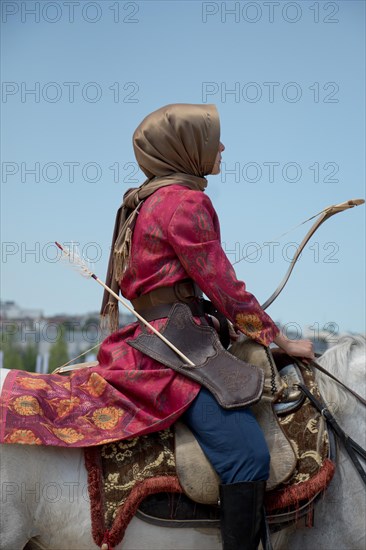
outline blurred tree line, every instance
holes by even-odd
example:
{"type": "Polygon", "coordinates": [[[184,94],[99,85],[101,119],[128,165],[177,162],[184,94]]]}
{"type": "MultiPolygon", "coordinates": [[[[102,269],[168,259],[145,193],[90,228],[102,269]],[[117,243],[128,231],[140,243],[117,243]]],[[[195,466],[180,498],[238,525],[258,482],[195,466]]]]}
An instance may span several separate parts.
{"type": "MultiPolygon", "coordinates": [[[[6,333],[2,332],[0,338],[0,349],[3,353],[3,368],[10,369],[16,369],[31,372],[35,372],[38,352],[37,346],[29,343],[24,347],[20,345],[15,336],[16,330],[12,331],[10,330],[6,333]]],[[[69,359],[65,334],[65,327],[61,325],[61,329],[55,342],[50,348],[48,372],[52,372],[56,368],[66,363],[69,359]]]]}

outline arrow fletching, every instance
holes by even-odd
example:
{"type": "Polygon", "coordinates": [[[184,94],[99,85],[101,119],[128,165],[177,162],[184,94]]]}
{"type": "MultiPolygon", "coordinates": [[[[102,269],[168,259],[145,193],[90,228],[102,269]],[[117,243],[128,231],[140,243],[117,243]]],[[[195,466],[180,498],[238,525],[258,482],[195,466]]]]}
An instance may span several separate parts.
{"type": "Polygon", "coordinates": [[[195,366],[193,362],[187,357],[177,348],[162,334],[152,325],[147,321],[136,311],[123,300],[91,271],[87,263],[80,255],[76,246],[71,250],[57,242],[55,242],[56,246],[62,251],[62,259],[68,262],[69,267],[70,266],[84,277],[87,278],[92,278],[95,280],[112,295],[127,309],[138,319],[143,323],[178,355],[187,365],[195,366]]]}
{"type": "Polygon", "coordinates": [[[65,262],[69,266],[85,278],[89,278],[93,277],[93,273],[90,268],[90,265],[82,258],[80,254],[77,246],[72,243],[71,247],[67,247],[55,241],[56,246],[62,251],[61,260],[65,262]]]}

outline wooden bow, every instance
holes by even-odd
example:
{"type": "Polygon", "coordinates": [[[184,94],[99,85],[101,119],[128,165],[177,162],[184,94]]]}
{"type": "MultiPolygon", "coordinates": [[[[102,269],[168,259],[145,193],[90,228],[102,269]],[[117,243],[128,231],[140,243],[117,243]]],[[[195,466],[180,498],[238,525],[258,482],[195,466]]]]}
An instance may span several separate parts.
{"type": "MultiPolygon", "coordinates": [[[[299,257],[303,249],[309,241],[311,237],[320,226],[325,221],[335,214],[362,204],[366,201],[363,199],[352,199],[336,205],[331,205],[320,212],[320,216],[309,230],[298,247],[287,271],[283,279],[277,288],[269,298],[264,303],[261,307],[264,310],[268,308],[278,296],[281,292],[286,284],[299,257]]],[[[313,215],[310,219],[314,217],[313,215]]]]}

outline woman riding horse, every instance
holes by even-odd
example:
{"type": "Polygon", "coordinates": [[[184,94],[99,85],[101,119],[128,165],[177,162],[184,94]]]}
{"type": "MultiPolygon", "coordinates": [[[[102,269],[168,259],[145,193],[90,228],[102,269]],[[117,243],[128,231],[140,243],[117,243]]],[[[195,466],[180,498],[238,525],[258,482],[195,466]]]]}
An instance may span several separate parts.
{"type": "MultiPolygon", "coordinates": [[[[119,284],[123,295],[132,301],[133,305],[151,319],[158,319],[167,314],[160,311],[162,303],[170,303],[187,298],[195,305],[198,296],[197,287],[207,295],[218,310],[246,335],[267,346],[273,341],[289,354],[313,358],[311,342],[306,341],[290,342],[280,334],[274,323],[260,307],[256,299],[246,291],[244,283],[238,281],[221,246],[218,218],[210,200],[204,192],[207,182],[205,175],[220,173],[221,154],[225,148],[219,140],[219,118],[214,105],[183,105],[164,106],[145,118],[135,132],[133,138],[135,156],[140,167],[148,178],[142,186],[125,194],[123,219],[117,219],[112,249],[115,260],[110,262],[109,281],[119,284]]],[[[174,415],[184,412],[183,419],[193,432],[221,479],[221,494],[223,543],[225,549],[253,548],[258,545],[260,520],[266,479],[269,474],[269,453],[262,433],[249,408],[232,411],[222,408],[208,390],[174,372],[167,372],[163,369],[168,391],[164,392],[165,414],[174,415]]],[[[121,349],[121,337],[114,336],[103,344],[99,356],[101,363],[109,368],[118,365],[112,354],[121,349]]],[[[160,385],[161,376],[153,359],[139,357],[137,361],[143,361],[145,369],[153,369],[149,376],[147,392],[154,392],[156,380],[160,385]]],[[[160,402],[154,396],[150,406],[153,411],[160,408],[160,402]]],[[[115,301],[109,299],[109,315],[115,311],[115,301]]],[[[106,292],[104,306],[109,297],[106,292]]]]}
{"type": "MultiPolygon", "coordinates": [[[[194,433],[221,480],[220,495],[223,548],[227,550],[253,550],[259,544],[265,486],[269,473],[269,452],[261,430],[249,408],[223,409],[212,394],[199,384],[132,347],[129,342],[143,333],[142,325],[136,322],[118,331],[118,309],[116,299],[106,292],[101,310],[113,332],[101,345],[98,357],[99,366],[74,372],[68,378],[58,375],[36,375],[19,371],[10,372],[5,382],[3,396],[4,418],[1,442],[84,447],[133,437],[167,428],[181,417],[194,433]]],[[[208,196],[204,192],[208,182],[204,175],[220,173],[221,154],[225,149],[220,140],[219,116],[214,105],[172,104],[161,108],[147,116],[134,132],[133,143],[136,159],[147,179],[139,188],[128,190],[117,214],[106,283],[132,302],[133,306],[159,331],[165,327],[170,306],[178,301],[188,304],[197,326],[209,322],[217,327],[217,319],[201,312],[202,292],[210,299],[215,309],[233,324],[230,333],[232,340],[237,337],[235,329],[265,346],[273,343],[290,355],[313,359],[312,343],[306,340],[291,341],[281,334],[273,321],[261,308],[255,297],[247,291],[244,283],[239,281],[221,246],[218,217],[208,196]]]]}

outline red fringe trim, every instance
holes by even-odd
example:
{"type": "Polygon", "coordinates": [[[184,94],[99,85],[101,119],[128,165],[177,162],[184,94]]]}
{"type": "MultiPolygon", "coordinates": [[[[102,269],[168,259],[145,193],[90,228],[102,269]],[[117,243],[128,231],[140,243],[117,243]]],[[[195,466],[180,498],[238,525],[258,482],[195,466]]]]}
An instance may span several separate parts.
{"type": "Polygon", "coordinates": [[[85,460],[85,464],[88,475],[88,489],[90,500],[92,535],[96,544],[100,547],[103,542],[109,543],[108,533],[105,526],[104,513],[105,502],[104,497],[102,467],[99,447],[89,447],[84,449],[85,460]]]}
{"type": "Polygon", "coordinates": [[[311,499],[319,492],[323,491],[328,485],[333,477],[335,470],[335,465],[331,460],[325,459],[321,468],[312,478],[305,482],[292,485],[280,490],[267,493],[265,499],[265,505],[267,513],[276,510],[280,510],[291,507],[298,507],[301,501],[306,501],[311,499]]]}
{"type": "Polygon", "coordinates": [[[89,447],[84,449],[85,455],[85,464],[88,474],[88,489],[90,500],[92,535],[95,542],[100,548],[103,543],[107,544],[109,550],[111,550],[122,541],[127,527],[134,516],[140,504],[148,495],[161,492],[182,493],[183,490],[176,476],[161,476],[147,479],[135,485],[123,506],[120,507],[118,511],[112,527],[109,531],[106,528],[104,515],[105,505],[102,470],[100,451],[99,447],[89,447]]]}
{"type": "Polygon", "coordinates": [[[182,493],[183,490],[176,476],[158,476],[160,477],[150,478],[145,480],[135,485],[130,494],[123,507],[120,507],[118,511],[114,522],[109,534],[109,540],[112,545],[115,546],[122,541],[127,527],[129,523],[134,516],[140,504],[148,495],[161,492],[182,493]]]}
{"type": "MultiPolygon", "coordinates": [[[[129,523],[134,516],[140,504],[148,495],[161,492],[184,493],[177,476],[161,476],[147,479],[135,485],[122,508],[120,506],[110,532],[106,529],[104,517],[104,494],[102,470],[99,447],[90,447],[85,449],[85,463],[88,474],[88,487],[90,499],[92,535],[95,542],[100,548],[103,543],[107,544],[110,550],[122,541],[129,523]]],[[[265,499],[266,512],[271,512],[288,508],[297,508],[301,502],[310,500],[318,493],[325,490],[333,477],[335,470],[335,465],[329,459],[325,459],[318,473],[309,480],[305,482],[290,486],[280,490],[267,493],[265,499]]]]}

